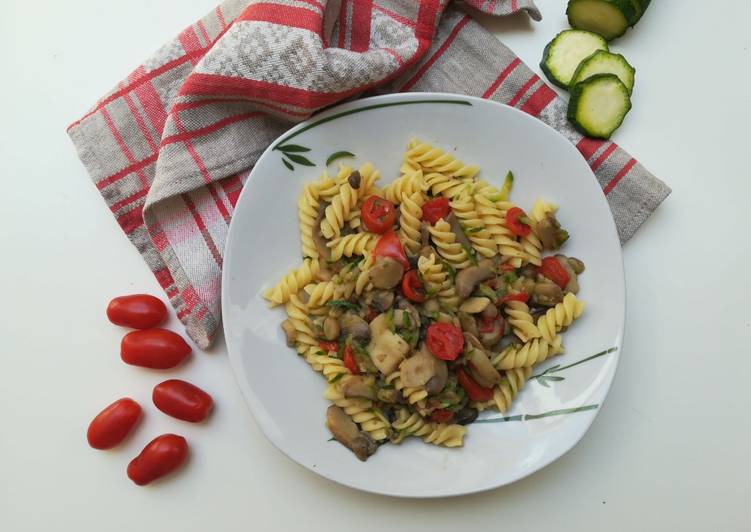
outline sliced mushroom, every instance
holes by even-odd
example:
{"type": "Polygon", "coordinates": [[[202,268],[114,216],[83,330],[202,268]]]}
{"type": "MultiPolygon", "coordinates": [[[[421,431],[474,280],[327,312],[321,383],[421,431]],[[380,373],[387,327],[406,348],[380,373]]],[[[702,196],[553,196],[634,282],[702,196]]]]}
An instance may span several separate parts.
{"type": "MultiPolygon", "coordinates": [[[[409,301],[405,299],[400,297],[397,302],[397,308],[409,314],[411,320],[411,324],[409,328],[413,329],[417,327],[420,323],[420,315],[418,311],[409,301]]],[[[395,321],[398,326],[404,323],[404,319],[402,315],[396,316],[399,314],[398,309],[395,313],[395,321]]]]}
{"type": "Polygon", "coordinates": [[[468,314],[464,312],[459,312],[458,316],[460,323],[461,328],[465,333],[469,333],[474,336],[476,336],[479,334],[475,318],[468,314]]]}
{"type": "Polygon", "coordinates": [[[356,339],[366,341],[370,339],[370,328],[367,322],[358,315],[348,311],[339,318],[339,323],[341,328],[341,332],[346,336],[356,339]]]}
{"type": "Polygon", "coordinates": [[[560,287],[554,283],[547,281],[543,281],[535,284],[532,294],[532,300],[534,304],[549,307],[555,306],[555,305],[563,301],[563,293],[560,287]]]}
{"type": "Polygon", "coordinates": [[[368,351],[373,362],[378,369],[383,375],[388,375],[396,370],[410,349],[410,345],[402,338],[389,329],[389,318],[386,312],[373,319],[369,325],[371,337],[370,343],[368,347],[368,351]]]}
{"type": "Polygon", "coordinates": [[[335,340],[339,337],[340,333],[340,327],[339,323],[336,318],[330,317],[326,317],[324,321],[322,326],[323,334],[325,339],[331,341],[335,340]]]}
{"type": "Polygon", "coordinates": [[[356,397],[370,399],[372,400],[376,398],[375,378],[372,376],[359,376],[353,375],[347,377],[341,381],[340,388],[345,397],[350,398],[356,397]]]}
{"type": "Polygon", "coordinates": [[[422,247],[418,255],[429,259],[432,256],[436,257],[438,256],[436,250],[431,246],[427,245],[422,247]]]}
{"type": "Polygon", "coordinates": [[[360,460],[364,461],[377,451],[377,443],[365,432],[361,432],[349,416],[339,406],[332,405],[327,408],[326,424],[335,439],[351,450],[360,460]]]}
{"type": "Polygon", "coordinates": [[[398,402],[400,395],[399,391],[393,388],[387,389],[382,388],[378,390],[377,395],[377,399],[382,402],[387,403],[393,404],[398,402]]]}
{"type": "Polygon", "coordinates": [[[421,235],[421,250],[420,255],[425,256],[430,256],[428,255],[424,255],[423,251],[426,247],[432,249],[430,245],[430,238],[429,225],[423,220],[420,227],[421,235]]]}
{"type": "Polygon", "coordinates": [[[488,305],[482,312],[481,314],[482,318],[488,319],[492,319],[498,315],[498,308],[494,305],[488,305]]]}
{"type": "Polygon", "coordinates": [[[434,298],[426,301],[423,305],[423,310],[428,313],[439,312],[441,307],[439,301],[434,298]]]}
{"type": "Polygon", "coordinates": [[[466,406],[458,411],[454,416],[453,423],[464,425],[470,424],[476,420],[478,416],[478,412],[476,409],[466,406]]]}
{"type": "Polygon", "coordinates": [[[568,257],[568,262],[571,267],[577,275],[581,274],[585,271],[585,267],[584,263],[580,260],[576,258],[572,257],[568,257]]]}
{"type": "Polygon", "coordinates": [[[540,268],[532,264],[528,264],[523,266],[519,273],[520,276],[526,277],[531,279],[535,279],[540,268]]]}
{"type": "Polygon", "coordinates": [[[478,284],[493,277],[494,273],[491,265],[484,261],[476,266],[471,266],[458,272],[455,279],[455,284],[458,295],[463,298],[469,297],[478,284]]]}
{"type": "Polygon", "coordinates": [[[391,258],[379,256],[375,261],[369,272],[371,281],[374,287],[384,289],[390,289],[397,285],[401,279],[404,272],[403,266],[397,261],[391,258]]]}
{"type": "Polygon", "coordinates": [[[394,292],[389,290],[375,290],[370,292],[366,298],[366,302],[372,307],[374,311],[381,313],[389,309],[393,304],[395,297],[394,292]]]}
{"type": "Polygon", "coordinates": [[[447,367],[445,361],[436,359],[423,344],[420,349],[410,358],[402,362],[400,366],[400,374],[401,380],[404,386],[413,387],[426,386],[430,382],[430,388],[427,393],[435,394],[440,392],[446,384],[448,373],[447,367]]]}
{"type": "Polygon", "coordinates": [[[287,345],[290,347],[294,347],[296,340],[297,332],[292,323],[289,319],[285,319],[282,323],[281,326],[285,334],[286,338],[287,345]]]}
{"type": "Polygon", "coordinates": [[[457,242],[467,249],[471,249],[472,247],[471,243],[461,226],[456,216],[452,212],[446,217],[445,221],[449,223],[451,230],[454,234],[457,242]]]}
{"type": "Polygon", "coordinates": [[[487,388],[491,388],[500,382],[501,378],[500,374],[493,366],[488,356],[484,351],[478,349],[474,349],[466,354],[467,361],[470,373],[480,386],[487,388]]]}
{"type": "Polygon", "coordinates": [[[328,204],[324,202],[320,202],[318,210],[318,214],[313,226],[312,236],[317,250],[321,258],[327,261],[331,259],[331,249],[327,246],[327,242],[320,232],[320,226],[325,216],[325,210],[328,204]]]}
{"type": "Polygon", "coordinates": [[[352,188],[356,190],[359,189],[361,182],[361,175],[358,170],[355,170],[349,175],[348,180],[349,183],[352,188]]]}
{"type": "Polygon", "coordinates": [[[567,240],[569,236],[567,232],[561,228],[560,224],[553,213],[547,213],[546,216],[535,224],[535,230],[543,245],[543,249],[550,250],[556,250],[567,240]]]}
{"type": "Polygon", "coordinates": [[[470,345],[474,349],[484,350],[484,347],[476,335],[465,331],[463,335],[469,350],[470,345]]]}
{"type": "Polygon", "coordinates": [[[501,316],[499,319],[493,321],[493,328],[489,331],[480,333],[479,338],[482,345],[489,349],[500,341],[504,334],[505,322],[501,316]]]}
{"type": "Polygon", "coordinates": [[[489,306],[491,302],[489,298],[483,297],[472,297],[467,299],[463,302],[459,308],[459,310],[470,314],[477,314],[482,312],[489,306]]]}
{"type": "Polygon", "coordinates": [[[564,255],[558,253],[555,257],[566,271],[569,276],[569,280],[567,284],[562,290],[567,293],[570,292],[576,294],[579,292],[578,277],[576,273],[572,267],[569,263],[568,258],[564,255]]]}

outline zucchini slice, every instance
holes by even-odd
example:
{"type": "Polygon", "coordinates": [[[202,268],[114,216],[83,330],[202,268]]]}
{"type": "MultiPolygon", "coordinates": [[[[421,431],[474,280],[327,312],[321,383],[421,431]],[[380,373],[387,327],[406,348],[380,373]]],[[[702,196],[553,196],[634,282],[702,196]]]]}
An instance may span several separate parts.
{"type": "Polygon", "coordinates": [[[635,10],[636,14],[633,20],[630,24],[633,28],[647,9],[651,1],[652,0],[630,0],[635,10]]]}
{"type": "Polygon", "coordinates": [[[608,139],[621,124],[626,115],[631,110],[631,103],[627,88],[615,74],[596,74],[573,86],[568,108],[568,117],[577,130],[590,137],[608,139]]]}
{"type": "Polygon", "coordinates": [[[609,73],[617,75],[626,87],[630,95],[633,90],[635,74],[635,70],[621,54],[616,54],[602,50],[598,50],[580,63],[571,80],[571,86],[596,74],[609,73]]]}
{"type": "Polygon", "coordinates": [[[545,48],[540,66],[542,70],[553,83],[563,88],[568,88],[572,78],[580,62],[598,50],[608,50],[607,42],[599,35],[591,32],[578,30],[566,30],[559,33],[545,48]]]}
{"type": "Polygon", "coordinates": [[[570,25],[574,28],[595,32],[602,36],[609,41],[624,34],[629,26],[638,17],[631,0],[569,0],[567,14],[570,25]]]}

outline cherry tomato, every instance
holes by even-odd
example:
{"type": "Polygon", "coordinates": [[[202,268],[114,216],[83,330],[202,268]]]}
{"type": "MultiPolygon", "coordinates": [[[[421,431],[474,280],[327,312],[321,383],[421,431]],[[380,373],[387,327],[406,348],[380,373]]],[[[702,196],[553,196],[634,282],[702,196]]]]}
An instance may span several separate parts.
{"type": "Polygon", "coordinates": [[[87,438],[89,445],[93,448],[103,450],[113,448],[124,440],[141,418],[142,410],[139,404],[130,398],[121,398],[108,406],[93,419],[88,427],[87,438]]]}
{"type": "Polygon", "coordinates": [[[426,334],[426,343],[429,349],[434,356],[440,359],[450,361],[456,359],[462,351],[464,343],[464,339],[461,329],[449,323],[434,322],[428,328],[426,334]]]}
{"type": "Polygon", "coordinates": [[[374,257],[382,256],[391,258],[399,262],[404,267],[405,271],[409,269],[410,265],[397,234],[392,229],[382,235],[377,242],[374,248],[373,253],[374,257]]]}
{"type": "Polygon", "coordinates": [[[421,303],[425,301],[425,291],[421,280],[416,270],[410,270],[403,276],[401,286],[403,294],[409,299],[414,302],[421,303]]]}
{"type": "Polygon", "coordinates": [[[457,379],[459,384],[467,394],[472,401],[487,401],[493,398],[493,388],[485,388],[481,386],[469,375],[468,375],[464,369],[458,368],[456,371],[457,379]]]}
{"type": "Polygon", "coordinates": [[[339,347],[339,346],[338,342],[334,341],[320,341],[318,345],[322,348],[321,349],[327,352],[336,351],[338,351],[339,347]]]}
{"type": "Polygon", "coordinates": [[[549,279],[559,286],[562,290],[566,287],[570,280],[570,277],[568,273],[565,269],[555,257],[545,257],[542,261],[540,271],[543,276],[549,279]]]}
{"type": "Polygon", "coordinates": [[[437,197],[426,202],[422,208],[422,215],[424,220],[433,225],[439,220],[448,216],[450,210],[449,199],[442,197],[437,197]]]}
{"type": "Polygon", "coordinates": [[[164,303],[156,297],[146,294],[137,294],[117,297],[110,301],[106,311],[109,321],[117,325],[139,329],[146,329],[158,326],[163,323],[167,316],[167,309],[164,303]]]}
{"type": "Polygon", "coordinates": [[[201,422],[207,418],[213,407],[213,400],[210,395],[192,384],[182,380],[172,379],[158,384],[153,388],[152,399],[156,407],[166,414],[181,420],[192,422],[201,422]]]}
{"type": "Polygon", "coordinates": [[[514,272],[516,269],[512,264],[508,263],[502,263],[499,267],[500,271],[508,273],[509,272],[514,272]]]}
{"type": "Polygon", "coordinates": [[[363,204],[361,210],[362,221],[365,229],[371,232],[380,234],[384,233],[392,227],[396,221],[397,215],[394,205],[389,200],[374,195],[367,198],[363,204]]]}
{"type": "Polygon", "coordinates": [[[344,350],[343,357],[343,361],[345,366],[351,373],[355,375],[359,375],[360,371],[358,366],[353,352],[350,346],[346,346],[344,350]]]}
{"type": "Polygon", "coordinates": [[[440,423],[447,423],[451,421],[454,415],[452,411],[445,409],[438,408],[432,411],[430,415],[430,419],[435,422],[440,423]]]}
{"type": "Polygon", "coordinates": [[[499,313],[496,317],[488,318],[481,318],[478,327],[479,333],[489,333],[493,331],[495,327],[495,323],[498,322],[500,325],[501,330],[505,329],[505,320],[499,313]]]}
{"type": "Polygon", "coordinates": [[[125,335],[121,342],[121,358],[127,364],[156,369],[167,369],[177,366],[190,354],[191,348],[180,335],[165,329],[156,328],[145,330],[133,331],[125,335]]]}
{"type": "Polygon", "coordinates": [[[505,303],[509,301],[518,301],[526,303],[529,299],[530,295],[522,291],[517,293],[510,293],[503,296],[501,300],[501,304],[505,303]]]}
{"type": "Polygon", "coordinates": [[[518,236],[524,237],[529,235],[531,231],[531,228],[528,222],[526,215],[523,210],[518,207],[513,207],[507,211],[506,218],[506,222],[507,226],[511,232],[518,236]]]}
{"type": "Polygon", "coordinates": [[[145,485],[157,479],[166,475],[180,467],[186,460],[188,453],[188,444],[184,437],[173,434],[164,434],[159,436],[146,445],[139,455],[130,462],[127,468],[127,476],[138,485],[145,485]]]}
{"type": "Polygon", "coordinates": [[[369,323],[379,315],[379,312],[377,311],[372,307],[368,307],[368,310],[366,315],[364,319],[369,323]]]}

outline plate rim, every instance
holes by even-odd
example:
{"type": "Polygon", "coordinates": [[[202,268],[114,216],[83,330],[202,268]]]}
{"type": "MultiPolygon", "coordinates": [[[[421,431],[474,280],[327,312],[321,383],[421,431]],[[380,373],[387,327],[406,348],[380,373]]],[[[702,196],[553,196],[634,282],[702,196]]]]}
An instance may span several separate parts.
{"type": "MultiPolygon", "coordinates": [[[[615,222],[611,215],[608,225],[608,230],[618,243],[618,251],[620,275],[616,276],[623,303],[623,310],[614,344],[615,361],[612,375],[607,381],[603,396],[596,409],[581,414],[588,416],[581,431],[567,448],[538,463],[531,469],[506,479],[478,487],[427,494],[419,493],[390,492],[355,484],[328,474],[302,462],[287,452],[266,425],[268,421],[255,413],[261,409],[256,405],[258,401],[240,374],[239,353],[234,353],[230,345],[226,316],[227,312],[227,268],[222,267],[221,284],[221,298],[222,330],[234,379],[253,418],[264,436],[276,450],[301,467],[321,477],[346,487],[373,494],[410,499],[436,499],[481,493],[509,485],[534,474],[556,461],[576,447],[589,430],[605,404],[620,366],[620,356],[623,346],[627,307],[625,270],[622,249],[615,222]]],[[[388,94],[362,98],[336,105],[314,115],[284,132],[273,140],[260,156],[246,179],[251,179],[260,162],[271,155],[277,146],[317,121],[342,112],[385,102],[426,99],[463,100],[499,106],[535,122],[562,137],[571,148],[576,150],[575,145],[561,133],[543,121],[507,104],[477,97],[451,93],[431,92],[409,92],[388,94]]],[[[233,252],[230,244],[234,239],[234,212],[229,225],[224,251],[224,264],[229,264],[233,252]]],[[[244,185],[236,202],[235,212],[240,206],[247,189],[244,185]]],[[[594,173],[587,163],[589,174],[601,190],[600,185],[594,173]]],[[[602,200],[608,203],[604,194],[602,200]]]]}

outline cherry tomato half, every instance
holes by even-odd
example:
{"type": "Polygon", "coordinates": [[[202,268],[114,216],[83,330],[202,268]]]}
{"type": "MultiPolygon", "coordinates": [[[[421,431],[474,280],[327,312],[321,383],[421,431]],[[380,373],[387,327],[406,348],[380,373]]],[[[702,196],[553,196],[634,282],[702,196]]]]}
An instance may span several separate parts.
{"type": "Polygon", "coordinates": [[[467,394],[472,401],[487,401],[493,398],[493,388],[485,388],[481,386],[462,368],[458,368],[456,371],[457,379],[459,384],[467,394]]]}
{"type": "Polygon", "coordinates": [[[171,379],[158,384],[153,388],[152,399],[156,407],[166,414],[181,420],[192,422],[201,422],[207,418],[213,407],[213,399],[209,394],[192,384],[178,379],[171,379]]]}
{"type": "Polygon", "coordinates": [[[506,223],[509,230],[514,234],[518,236],[525,237],[529,235],[531,231],[531,227],[526,221],[526,215],[522,209],[518,207],[513,207],[507,211],[506,218],[506,223]]]}
{"type": "Polygon", "coordinates": [[[159,299],[151,295],[145,294],[136,294],[117,297],[111,300],[107,307],[106,313],[109,320],[112,324],[138,329],[146,329],[158,326],[163,323],[167,316],[167,309],[164,303],[159,299]]]}
{"type": "Polygon", "coordinates": [[[339,346],[338,342],[334,341],[320,341],[318,345],[322,348],[321,349],[327,352],[336,351],[338,351],[339,347],[339,346]]]}
{"type": "Polygon", "coordinates": [[[442,197],[437,197],[428,201],[423,205],[422,210],[423,219],[432,225],[442,218],[446,218],[450,211],[449,199],[442,197]]]}
{"type": "Polygon", "coordinates": [[[380,234],[384,233],[394,225],[397,217],[396,210],[393,204],[389,200],[374,195],[367,198],[361,208],[361,215],[363,224],[366,230],[371,232],[380,234]]]}
{"type": "Polygon", "coordinates": [[[425,301],[425,291],[421,280],[416,270],[410,270],[403,276],[401,284],[402,291],[405,297],[416,303],[421,303],[425,301]]]}
{"type": "Polygon", "coordinates": [[[405,271],[409,269],[410,265],[397,234],[392,229],[382,235],[378,240],[374,248],[373,253],[374,257],[382,256],[391,258],[397,261],[404,267],[405,271]]]}
{"type": "Polygon", "coordinates": [[[505,330],[505,321],[502,315],[498,314],[496,317],[488,318],[481,318],[479,322],[478,329],[479,333],[489,333],[493,331],[495,327],[496,322],[498,322],[501,330],[505,330]]]}
{"type": "Polygon", "coordinates": [[[130,398],[121,398],[108,406],[93,419],[88,427],[87,438],[89,445],[93,448],[103,450],[113,448],[124,440],[141,418],[142,410],[139,404],[130,398]]]}
{"type": "Polygon", "coordinates": [[[509,301],[518,301],[526,303],[529,299],[530,295],[522,291],[517,293],[510,293],[503,296],[501,300],[501,304],[505,303],[509,301]]]}
{"type": "Polygon", "coordinates": [[[188,453],[188,444],[184,437],[173,434],[164,434],[159,436],[146,445],[139,455],[130,462],[127,468],[127,476],[138,485],[145,485],[157,479],[166,475],[180,467],[186,460],[188,453]]]}
{"type": "Polygon", "coordinates": [[[451,421],[454,415],[452,411],[445,409],[438,408],[432,411],[430,415],[430,419],[435,422],[440,423],[447,423],[451,421]]]}
{"type": "Polygon", "coordinates": [[[426,344],[432,354],[437,358],[448,361],[455,360],[462,351],[464,343],[464,338],[461,329],[452,324],[448,323],[434,322],[428,328],[426,334],[426,344]]]}
{"type": "Polygon", "coordinates": [[[127,364],[156,369],[167,369],[177,366],[190,354],[191,348],[180,335],[165,329],[156,328],[152,329],[133,331],[125,335],[121,342],[121,358],[127,364]]]}
{"type": "Polygon", "coordinates": [[[545,257],[542,261],[540,272],[543,276],[549,279],[556,284],[562,289],[566,287],[570,280],[570,276],[563,266],[561,264],[557,258],[553,257],[545,257]]]}
{"type": "Polygon", "coordinates": [[[358,366],[353,352],[350,346],[346,346],[344,350],[343,357],[343,361],[345,366],[351,373],[355,375],[359,375],[360,371],[358,366]]]}

